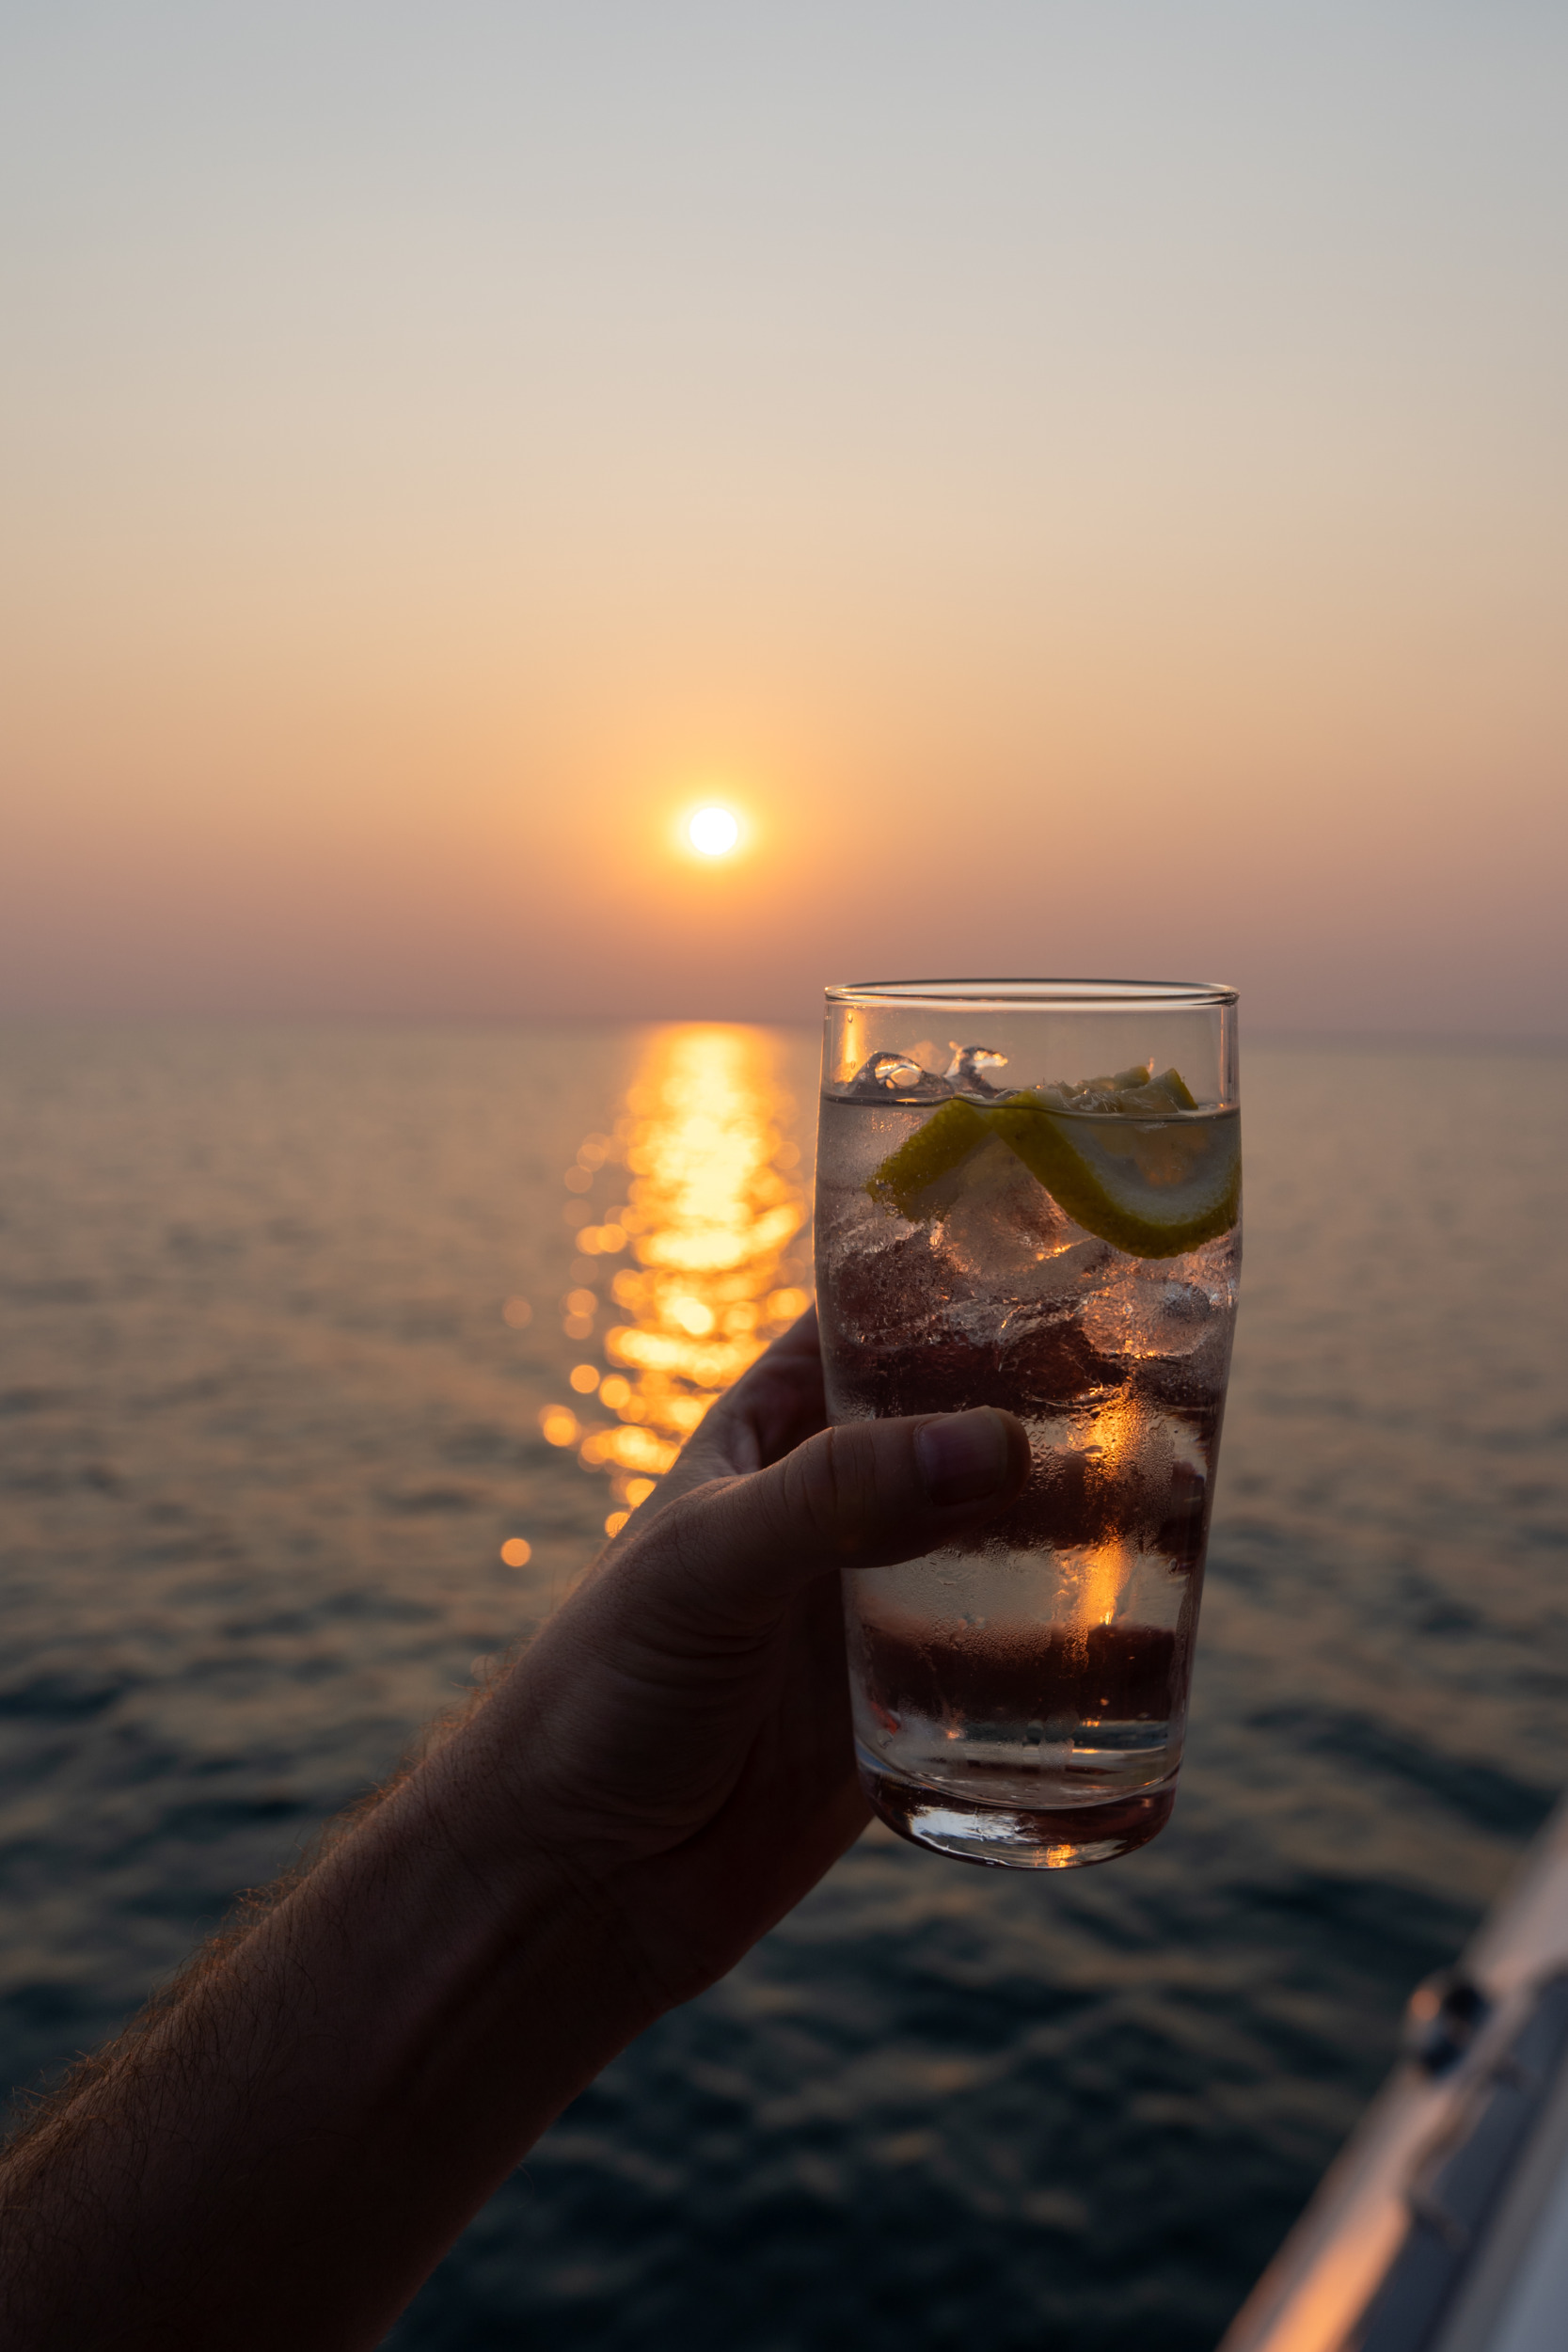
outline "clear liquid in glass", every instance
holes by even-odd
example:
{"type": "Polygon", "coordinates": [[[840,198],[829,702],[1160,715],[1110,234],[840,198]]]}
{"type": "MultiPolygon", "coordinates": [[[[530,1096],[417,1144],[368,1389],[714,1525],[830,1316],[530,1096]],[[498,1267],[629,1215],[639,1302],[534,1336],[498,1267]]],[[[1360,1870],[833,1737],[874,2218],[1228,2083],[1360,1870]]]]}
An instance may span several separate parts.
{"type": "Polygon", "coordinates": [[[821,1106],[816,1259],[830,1413],[834,1421],[1003,1406],[1023,1421],[1033,1461],[1025,1490],[974,1547],[844,1577],[857,1745],[863,1778],[879,1814],[914,1841],[974,1861],[1055,1868],[1106,1860],[1142,1845],[1164,1826],[1174,1804],[1234,1318],[1240,1228],[1176,1256],[1140,1259],[1083,1230],[1002,1144],[990,1145],[935,1212],[911,1222],[866,1189],[877,1170],[931,1114],[929,1106],[827,1098],[821,1106]]]}

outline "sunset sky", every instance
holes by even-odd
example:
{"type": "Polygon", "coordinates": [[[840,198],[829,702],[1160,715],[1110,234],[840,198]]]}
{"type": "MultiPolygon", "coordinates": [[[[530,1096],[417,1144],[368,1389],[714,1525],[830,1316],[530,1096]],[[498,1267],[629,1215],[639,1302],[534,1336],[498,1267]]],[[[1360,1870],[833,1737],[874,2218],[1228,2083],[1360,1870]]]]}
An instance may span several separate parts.
{"type": "Polygon", "coordinates": [[[1568,1032],[1568,16],[1540,4],[1141,0],[15,0],[0,16],[0,266],[3,270],[0,1013],[814,1016],[823,979],[937,972],[1196,974],[1235,980],[1263,1027],[1568,1032]],[[737,847],[704,860],[680,829],[705,802],[736,813],[737,847]]]}

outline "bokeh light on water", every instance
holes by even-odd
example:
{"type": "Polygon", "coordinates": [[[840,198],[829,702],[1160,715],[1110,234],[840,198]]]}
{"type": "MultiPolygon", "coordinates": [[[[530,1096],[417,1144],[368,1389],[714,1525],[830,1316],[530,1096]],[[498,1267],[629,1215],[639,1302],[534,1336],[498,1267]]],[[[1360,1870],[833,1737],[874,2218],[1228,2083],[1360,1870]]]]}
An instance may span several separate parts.
{"type": "Polygon", "coordinates": [[[800,1174],[802,1153],[791,1132],[800,1105],[782,1078],[778,1043],[768,1033],[727,1025],[683,1025],[656,1031],[645,1047],[612,1134],[590,1133],[566,1174],[566,1219],[576,1230],[578,1283],[563,1298],[565,1336],[587,1342],[603,1315],[602,1361],[574,1365],[568,1384],[582,1405],[550,1404],[539,1416],[543,1435],[554,1446],[575,1446],[584,1469],[609,1473],[616,1506],[605,1522],[611,1534],[647,1496],[713,1403],[810,1301],[804,1238],[809,1211],[800,1174]]]}

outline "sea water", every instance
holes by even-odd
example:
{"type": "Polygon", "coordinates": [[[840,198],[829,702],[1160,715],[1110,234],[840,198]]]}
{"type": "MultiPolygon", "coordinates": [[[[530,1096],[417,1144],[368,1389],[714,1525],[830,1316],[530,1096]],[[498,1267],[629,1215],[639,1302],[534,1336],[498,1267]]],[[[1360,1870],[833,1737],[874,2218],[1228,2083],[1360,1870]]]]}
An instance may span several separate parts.
{"type": "MultiPolygon", "coordinates": [[[[1568,1775],[1568,1341],[1562,1319],[1568,1062],[1540,1050],[1250,1046],[1246,1055],[1247,1258],[1180,1800],[1163,1837],[1113,1867],[1051,1878],[959,1868],[875,1829],[727,1982],[657,2026],[579,2100],[485,2210],[388,2340],[401,2351],[483,2352],[524,2341],[619,2352],[678,2340],[698,2352],[941,2352],[969,2344],[1207,2352],[1388,2064],[1410,1984],[1453,1953],[1568,1775]]],[[[289,1863],[324,1818],[388,1771],[420,1721],[549,1608],[599,1538],[612,1495],[540,1429],[618,1315],[612,1272],[578,1279],[572,1170],[585,1136],[610,1133],[659,1040],[650,1032],[121,1028],[0,1036],[0,1477],[7,1504],[0,1603],[0,2046],[8,2081],[34,2084],[115,2026],[233,1899],[289,1863]]],[[[753,1079],[809,1161],[817,1039],[751,1033],[753,1079]]]]}

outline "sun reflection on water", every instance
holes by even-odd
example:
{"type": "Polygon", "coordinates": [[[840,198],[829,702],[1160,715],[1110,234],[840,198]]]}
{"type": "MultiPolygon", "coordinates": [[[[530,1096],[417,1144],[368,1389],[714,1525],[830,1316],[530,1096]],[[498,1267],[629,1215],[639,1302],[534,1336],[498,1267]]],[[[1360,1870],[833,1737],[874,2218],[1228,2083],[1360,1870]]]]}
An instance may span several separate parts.
{"type": "MultiPolygon", "coordinates": [[[[1078,1556],[1079,1581],[1072,1607],[1073,1622],[1081,1631],[1114,1622],[1137,1560],[1134,1546],[1121,1537],[1085,1547],[1078,1556]]],[[[1097,1479],[1109,1485],[1126,1481],[1132,1473],[1143,1430],[1142,1416],[1135,1402],[1123,1393],[1109,1397],[1093,1415],[1080,1441],[1097,1479]]]]}
{"type": "Polygon", "coordinates": [[[779,1081],[773,1046],[765,1033],[734,1026],[685,1025],[660,1031],[650,1041],[613,1135],[588,1136],[564,1180],[571,1198],[562,1213],[578,1232],[577,1286],[562,1296],[563,1330],[577,1342],[591,1336],[606,1295],[618,1316],[602,1334],[604,1370],[580,1362],[570,1376],[582,1406],[551,1405],[540,1416],[543,1433],[553,1445],[576,1445],[584,1467],[610,1474],[618,1508],[606,1520],[611,1534],[649,1493],[712,1404],[810,1300],[802,1238],[807,1205],[797,1173],[800,1152],[788,1134],[796,1104],[779,1081]],[[597,1222],[584,1196],[594,1189],[613,1200],[597,1222]],[[586,1418],[589,1391],[612,1420],[586,1418]]]}

